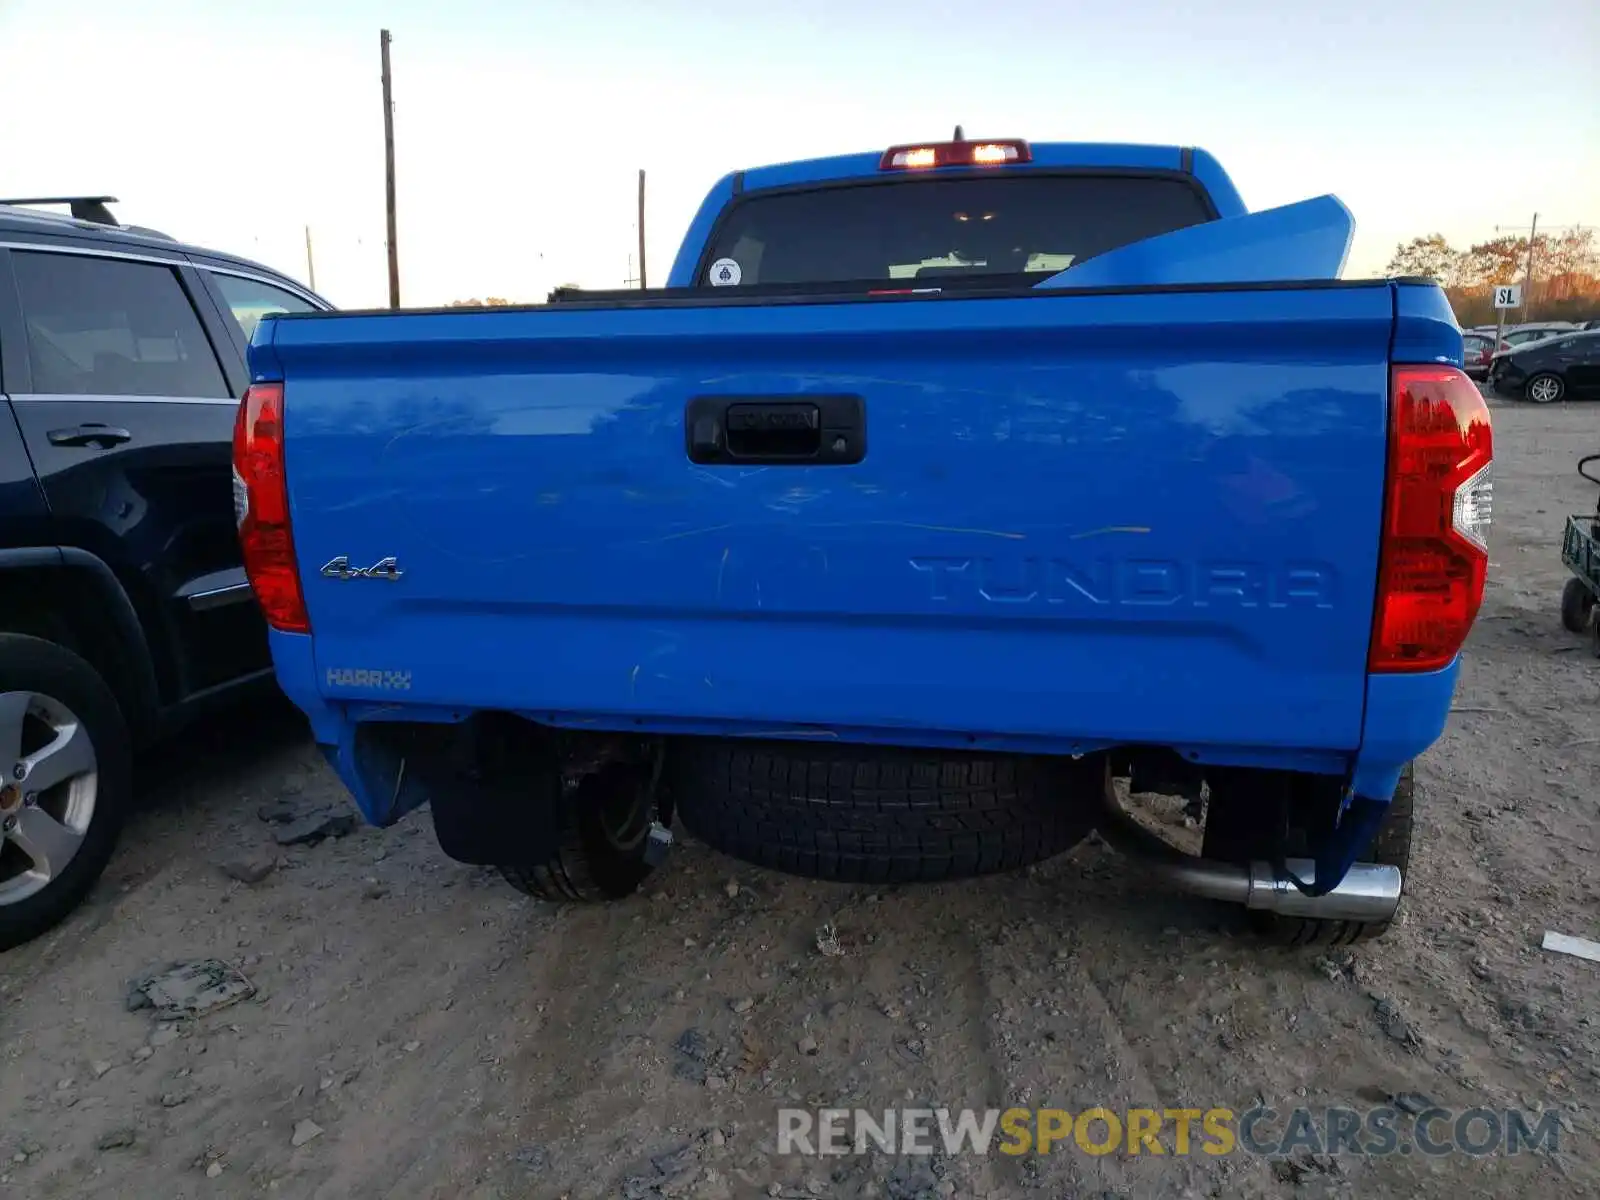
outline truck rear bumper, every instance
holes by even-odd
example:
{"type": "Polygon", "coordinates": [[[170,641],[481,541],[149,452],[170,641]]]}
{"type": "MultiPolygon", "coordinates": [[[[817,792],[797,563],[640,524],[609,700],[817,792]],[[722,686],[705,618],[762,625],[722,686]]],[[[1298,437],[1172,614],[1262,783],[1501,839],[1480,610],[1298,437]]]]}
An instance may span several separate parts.
{"type": "MultiPolygon", "coordinates": [[[[1392,797],[1402,769],[1439,739],[1447,721],[1459,671],[1459,659],[1440,672],[1369,677],[1361,746],[1353,753],[1337,749],[1201,742],[1172,745],[1187,760],[1201,764],[1296,771],[1347,777],[1352,795],[1384,805],[1392,797]]],[[[313,733],[369,821],[382,827],[393,823],[411,806],[392,785],[385,788],[356,768],[357,727],[371,720],[446,724],[466,719],[473,710],[407,703],[398,692],[395,702],[332,702],[325,695],[311,637],[273,632],[271,641],[280,687],[308,717],[313,733]]],[[[654,718],[630,712],[529,712],[520,714],[550,726],[579,730],[640,734],[825,739],[863,743],[1037,754],[1083,754],[1113,748],[1109,742],[1054,736],[950,733],[914,728],[823,726],[776,727],[769,723],[654,718]]]]}
{"type": "Polygon", "coordinates": [[[1392,797],[1403,768],[1433,745],[1441,736],[1448,721],[1460,671],[1459,655],[1448,667],[1434,672],[1369,676],[1361,746],[1352,763],[1350,787],[1352,794],[1386,804],[1392,797]]]}

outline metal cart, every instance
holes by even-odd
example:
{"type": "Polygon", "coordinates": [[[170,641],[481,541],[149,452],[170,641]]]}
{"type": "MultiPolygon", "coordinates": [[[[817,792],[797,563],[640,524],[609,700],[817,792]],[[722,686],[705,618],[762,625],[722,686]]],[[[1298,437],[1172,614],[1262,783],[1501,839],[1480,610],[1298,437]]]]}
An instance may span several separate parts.
{"type": "MultiPolygon", "coordinates": [[[[1595,513],[1569,516],[1564,531],[1562,547],[1562,560],[1572,574],[1562,592],[1561,611],[1563,625],[1573,633],[1590,633],[1594,640],[1596,654],[1600,657],[1600,619],[1597,615],[1597,605],[1600,601],[1600,496],[1597,496],[1595,513]]],[[[1577,472],[1600,488],[1600,453],[1579,460],[1577,472]]]]}

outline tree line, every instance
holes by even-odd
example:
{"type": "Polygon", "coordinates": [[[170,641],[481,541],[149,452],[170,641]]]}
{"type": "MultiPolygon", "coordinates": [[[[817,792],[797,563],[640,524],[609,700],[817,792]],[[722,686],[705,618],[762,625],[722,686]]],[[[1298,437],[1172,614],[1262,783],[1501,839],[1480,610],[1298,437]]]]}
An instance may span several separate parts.
{"type": "MultiPolygon", "coordinates": [[[[1462,325],[1493,323],[1496,319],[1491,290],[1498,285],[1524,282],[1529,259],[1529,239],[1525,236],[1502,236],[1458,250],[1437,232],[1398,245],[1386,269],[1391,276],[1424,276],[1436,280],[1445,290],[1462,325]]],[[[1581,320],[1600,318],[1600,250],[1594,229],[1573,228],[1556,235],[1538,235],[1532,244],[1533,287],[1525,290],[1526,317],[1520,309],[1508,314],[1508,320],[1581,320]]]]}
{"type": "MultiPolygon", "coordinates": [[[[510,306],[529,302],[513,300],[492,296],[482,299],[459,300],[450,302],[446,307],[497,307],[510,306]]],[[[566,283],[559,286],[551,292],[547,300],[554,297],[558,292],[573,290],[580,290],[580,285],[573,283],[566,283]]]]}

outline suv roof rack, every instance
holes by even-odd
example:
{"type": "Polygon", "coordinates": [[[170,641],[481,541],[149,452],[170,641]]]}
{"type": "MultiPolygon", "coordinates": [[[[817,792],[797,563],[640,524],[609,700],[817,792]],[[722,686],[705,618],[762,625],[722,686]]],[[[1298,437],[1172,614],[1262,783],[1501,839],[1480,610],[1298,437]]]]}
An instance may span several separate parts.
{"type": "Polygon", "coordinates": [[[120,224],[105,205],[119,202],[115,196],[81,196],[75,197],[0,198],[0,205],[17,206],[52,206],[67,205],[73,219],[99,224],[115,226],[120,224]]]}
{"type": "Polygon", "coordinates": [[[0,206],[26,207],[45,206],[67,206],[72,219],[92,224],[103,225],[154,238],[170,241],[177,240],[160,231],[140,226],[123,226],[106,205],[119,202],[115,196],[79,196],[70,197],[0,198],[0,206]]]}

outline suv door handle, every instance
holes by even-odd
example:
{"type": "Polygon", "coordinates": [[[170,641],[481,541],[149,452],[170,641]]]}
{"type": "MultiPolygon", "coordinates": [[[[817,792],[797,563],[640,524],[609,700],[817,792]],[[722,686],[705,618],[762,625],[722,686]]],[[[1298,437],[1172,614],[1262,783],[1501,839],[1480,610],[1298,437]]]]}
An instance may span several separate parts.
{"type": "Polygon", "coordinates": [[[132,435],[128,430],[90,422],[73,428],[48,431],[47,438],[52,445],[64,447],[88,447],[107,449],[114,445],[131,441],[132,435]]]}

